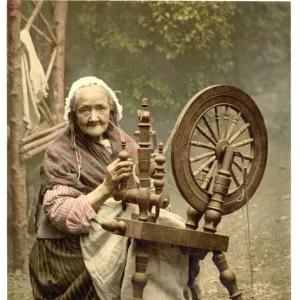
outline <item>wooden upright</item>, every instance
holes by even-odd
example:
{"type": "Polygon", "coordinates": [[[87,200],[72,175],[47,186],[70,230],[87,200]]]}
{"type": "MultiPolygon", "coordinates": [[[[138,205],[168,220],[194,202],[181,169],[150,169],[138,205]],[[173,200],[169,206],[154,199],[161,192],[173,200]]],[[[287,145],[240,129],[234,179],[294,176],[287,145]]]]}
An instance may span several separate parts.
{"type": "Polygon", "coordinates": [[[53,1],[53,19],[55,30],[55,34],[57,42],[57,52],[53,67],[53,71],[51,75],[52,99],[53,101],[50,102],[50,110],[54,117],[56,123],[63,122],[64,100],[64,84],[65,62],[65,32],[67,11],[68,5],[68,1],[53,1]]]}
{"type": "Polygon", "coordinates": [[[25,271],[28,269],[28,258],[27,233],[28,229],[27,208],[26,175],[25,161],[40,152],[45,150],[60,133],[62,133],[66,124],[62,122],[50,130],[47,130],[24,138],[23,108],[21,57],[21,43],[20,38],[21,22],[21,18],[26,21],[25,29],[29,30],[32,28],[54,47],[46,74],[47,81],[48,80],[55,60],[56,60],[56,70],[53,75],[53,81],[56,82],[55,88],[56,98],[51,98],[55,103],[52,108],[56,118],[54,120],[44,98],[38,105],[38,108],[43,118],[53,125],[62,120],[64,103],[64,84],[65,28],[67,5],[68,1],[54,1],[54,20],[56,29],[57,39],[54,35],[49,24],[41,11],[43,0],[36,1],[31,0],[34,7],[31,15],[28,19],[21,14],[21,0],[8,0],[8,52],[8,109],[9,113],[8,158],[8,163],[9,183],[8,190],[9,198],[12,203],[12,241],[14,269],[19,269],[25,271]],[[48,37],[44,32],[40,30],[33,24],[39,14],[51,37],[48,37]]]}
{"type": "MultiPolygon", "coordinates": [[[[228,193],[228,191],[231,181],[231,171],[235,150],[234,146],[228,145],[221,148],[219,152],[223,152],[224,157],[221,166],[216,175],[213,190],[213,194],[211,198],[210,202],[204,215],[204,219],[205,223],[203,227],[204,232],[209,232],[214,233],[217,231],[217,227],[221,220],[222,219],[223,199],[228,193]]],[[[224,253],[220,251],[213,251],[213,261],[218,269],[220,273],[220,280],[222,284],[226,287],[232,300],[242,300],[241,292],[238,289],[236,281],[236,276],[233,271],[229,269],[224,253]]],[[[217,149],[216,149],[218,154],[218,147],[217,149]]]]}
{"type": "Polygon", "coordinates": [[[10,179],[9,178],[12,206],[12,229],[14,268],[26,271],[28,267],[27,236],[27,212],[26,173],[25,164],[21,161],[20,154],[20,142],[23,137],[24,128],[23,119],[23,107],[21,71],[21,52],[20,29],[21,17],[20,10],[21,0],[8,0],[8,80],[9,84],[8,91],[8,100],[9,116],[10,136],[8,146],[10,179]]]}

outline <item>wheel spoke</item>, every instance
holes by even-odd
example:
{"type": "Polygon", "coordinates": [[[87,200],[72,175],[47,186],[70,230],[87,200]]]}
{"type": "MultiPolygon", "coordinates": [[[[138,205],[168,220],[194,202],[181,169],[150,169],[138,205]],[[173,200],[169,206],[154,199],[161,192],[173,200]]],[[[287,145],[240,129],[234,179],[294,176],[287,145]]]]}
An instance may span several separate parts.
{"type": "Polygon", "coordinates": [[[228,142],[230,143],[230,144],[240,136],[250,125],[250,123],[247,123],[245,124],[230,138],[228,142]]]}
{"type": "Polygon", "coordinates": [[[208,157],[215,155],[215,151],[210,151],[212,152],[208,152],[204,154],[200,155],[190,158],[190,161],[191,163],[196,162],[205,158],[208,157]]]}
{"type": "Polygon", "coordinates": [[[214,151],[215,147],[215,146],[208,144],[202,143],[197,141],[193,141],[193,139],[190,144],[197,147],[201,147],[209,149],[213,149],[214,151]]]}
{"type": "Polygon", "coordinates": [[[217,128],[218,137],[220,138],[220,114],[218,112],[218,108],[217,106],[214,108],[215,112],[215,116],[217,128]]]}
{"type": "Polygon", "coordinates": [[[235,144],[232,144],[233,147],[239,147],[247,145],[253,142],[255,140],[252,138],[248,139],[242,141],[235,144]]]}
{"type": "Polygon", "coordinates": [[[196,125],[197,130],[204,136],[213,144],[216,145],[216,141],[209,136],[199,125],[196,125]]]}
{"type": "Polygon", "coordinates": [[[198,174],[202,172],[202,170],[216,159],[216,156],[215,155],[209,159],[196,170],[193,173],[194,177],[198,175],[198,174]]]}
{"type": "Polygon", "coordinates": [[[210,122],[208,118],[204,115],[202,118],[204,121],[212,136],[217,143],[218,139],[218,138],[212,128],[210,122]]]}
{"type": "Polygon", "coordinates": [[[226,135],[227,129],[229,118],[229,116],[230,106],[226,106],[225,112],[223,120],[224,120],[223,127],[222,136],[221,134],[221,139],[224,139],[226,135]]]}
{"type": "Polygon", "coordinates": [[[239,170],[240,171],[242,172],[243,171],[243,167],[238,163],[235,161],[233,161],[233,163],[239,170]]]}
{"type": "Polygon", "coordinates": [[[231,168],[230,172],[231,172],[232,177],[234,181],[238,187],[242,185],[242,184],[237,177],[232,168],[231,168]]]}
{"type": "Polygon", "coordinates": [[[250,155],[246,155],[242,153],[239,153],[239,156],[243,158],[242,159],[248,160],[252,161],[254,158],[254,157],[250,155]]]}
{"type": "Polygon", "coordinates": [[[210,169],[203,182],[201,186],[202,189],[207,189],[209,183],[212,177],[213,172],[216,167],[218,163],[218,160],[214,160],[214,161],[210,169]]]}
{"type": "Polygon", "coordinates": [[[241,112],[238,112],[233,120],[229,130],[228,131],[226,136],[226,140],[228,140],[239,120],[241,115],[241,112]]]}

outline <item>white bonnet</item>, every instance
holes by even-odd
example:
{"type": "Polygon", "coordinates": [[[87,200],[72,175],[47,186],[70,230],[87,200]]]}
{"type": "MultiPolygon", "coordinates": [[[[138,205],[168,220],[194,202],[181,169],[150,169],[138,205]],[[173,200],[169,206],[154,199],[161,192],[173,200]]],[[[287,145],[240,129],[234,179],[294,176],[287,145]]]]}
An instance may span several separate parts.
{"type": "Polygon", "coordinates": [[[114,92],[105,82],[93,76],[86,76],[88,77],[83,77],[73,83],[69,92],[68,96],[65,100],[64,117],[65,121],[69,121],[69,113],[71,110],[71,102],[73,102],[76,91],[80,88],[85,86],[94,85],[92,84],[98,85],[104,88],[112,98],[116,105],[118,113],[118,116],[117,121],[120,121],[122,118],[122,113],[123,107],[119,103],[119,101],[114,92]]]}

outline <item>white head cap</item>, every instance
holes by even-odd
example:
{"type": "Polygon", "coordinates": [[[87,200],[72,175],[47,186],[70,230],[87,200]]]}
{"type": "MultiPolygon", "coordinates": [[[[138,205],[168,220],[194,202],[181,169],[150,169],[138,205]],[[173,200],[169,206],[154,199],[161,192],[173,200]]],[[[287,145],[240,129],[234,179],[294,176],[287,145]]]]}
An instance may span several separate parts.
{"type": "Polygon", "coordinates": [[[117,121],[120,121],[122,118],[122,112],[123,108],[119,103],[119,101],[112,89],[103,81],[93,76],[86,76],[88,77],[83,77],[73,83],[69,92],[68,96],[65,100],[64,117],[65,121],[69,121],[69,114],[71,110],[72,105],[75,100],[75,94],[76,92],[79,88],[91,85],[98,85],[104,88],[111,97],[114,102],[115,102],[118,114],[117,121]]]}

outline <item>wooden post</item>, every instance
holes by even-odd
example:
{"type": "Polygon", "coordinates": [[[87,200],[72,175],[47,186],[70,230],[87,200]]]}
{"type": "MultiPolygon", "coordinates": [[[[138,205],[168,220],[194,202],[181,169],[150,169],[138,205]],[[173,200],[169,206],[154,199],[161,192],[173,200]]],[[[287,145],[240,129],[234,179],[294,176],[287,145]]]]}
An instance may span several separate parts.
{"type": "Polygon", "coordinates": [[[57,43],[57,52],[51,76],[51,86],[50,109],[56,123],[59,123],[63,121],[64,103],[64,82],[65,60],[65,28],[67,11],[68,5],[68,1],[53,1],[53,22],[55,27],[55,31],[57,43]]]}
{"type": "Polygon", "coordinates": [[[20,10],[21,0],[8,0],[8,74],[9,78],[8,99],[9,115],[10,137],[8,147],[9,147],[10,175],[9,181],[11,193],[12,209],[12,232],[13,246],[14,268],[26,271],[28,268],[27,229],[27,209],[26,176],[26,171],[24,163],[20,160],[20,142],[23,137],[24,128],[23,117],[22,81],[21,78],[21,50],[20,31],[21,17],[20,10]]]}

